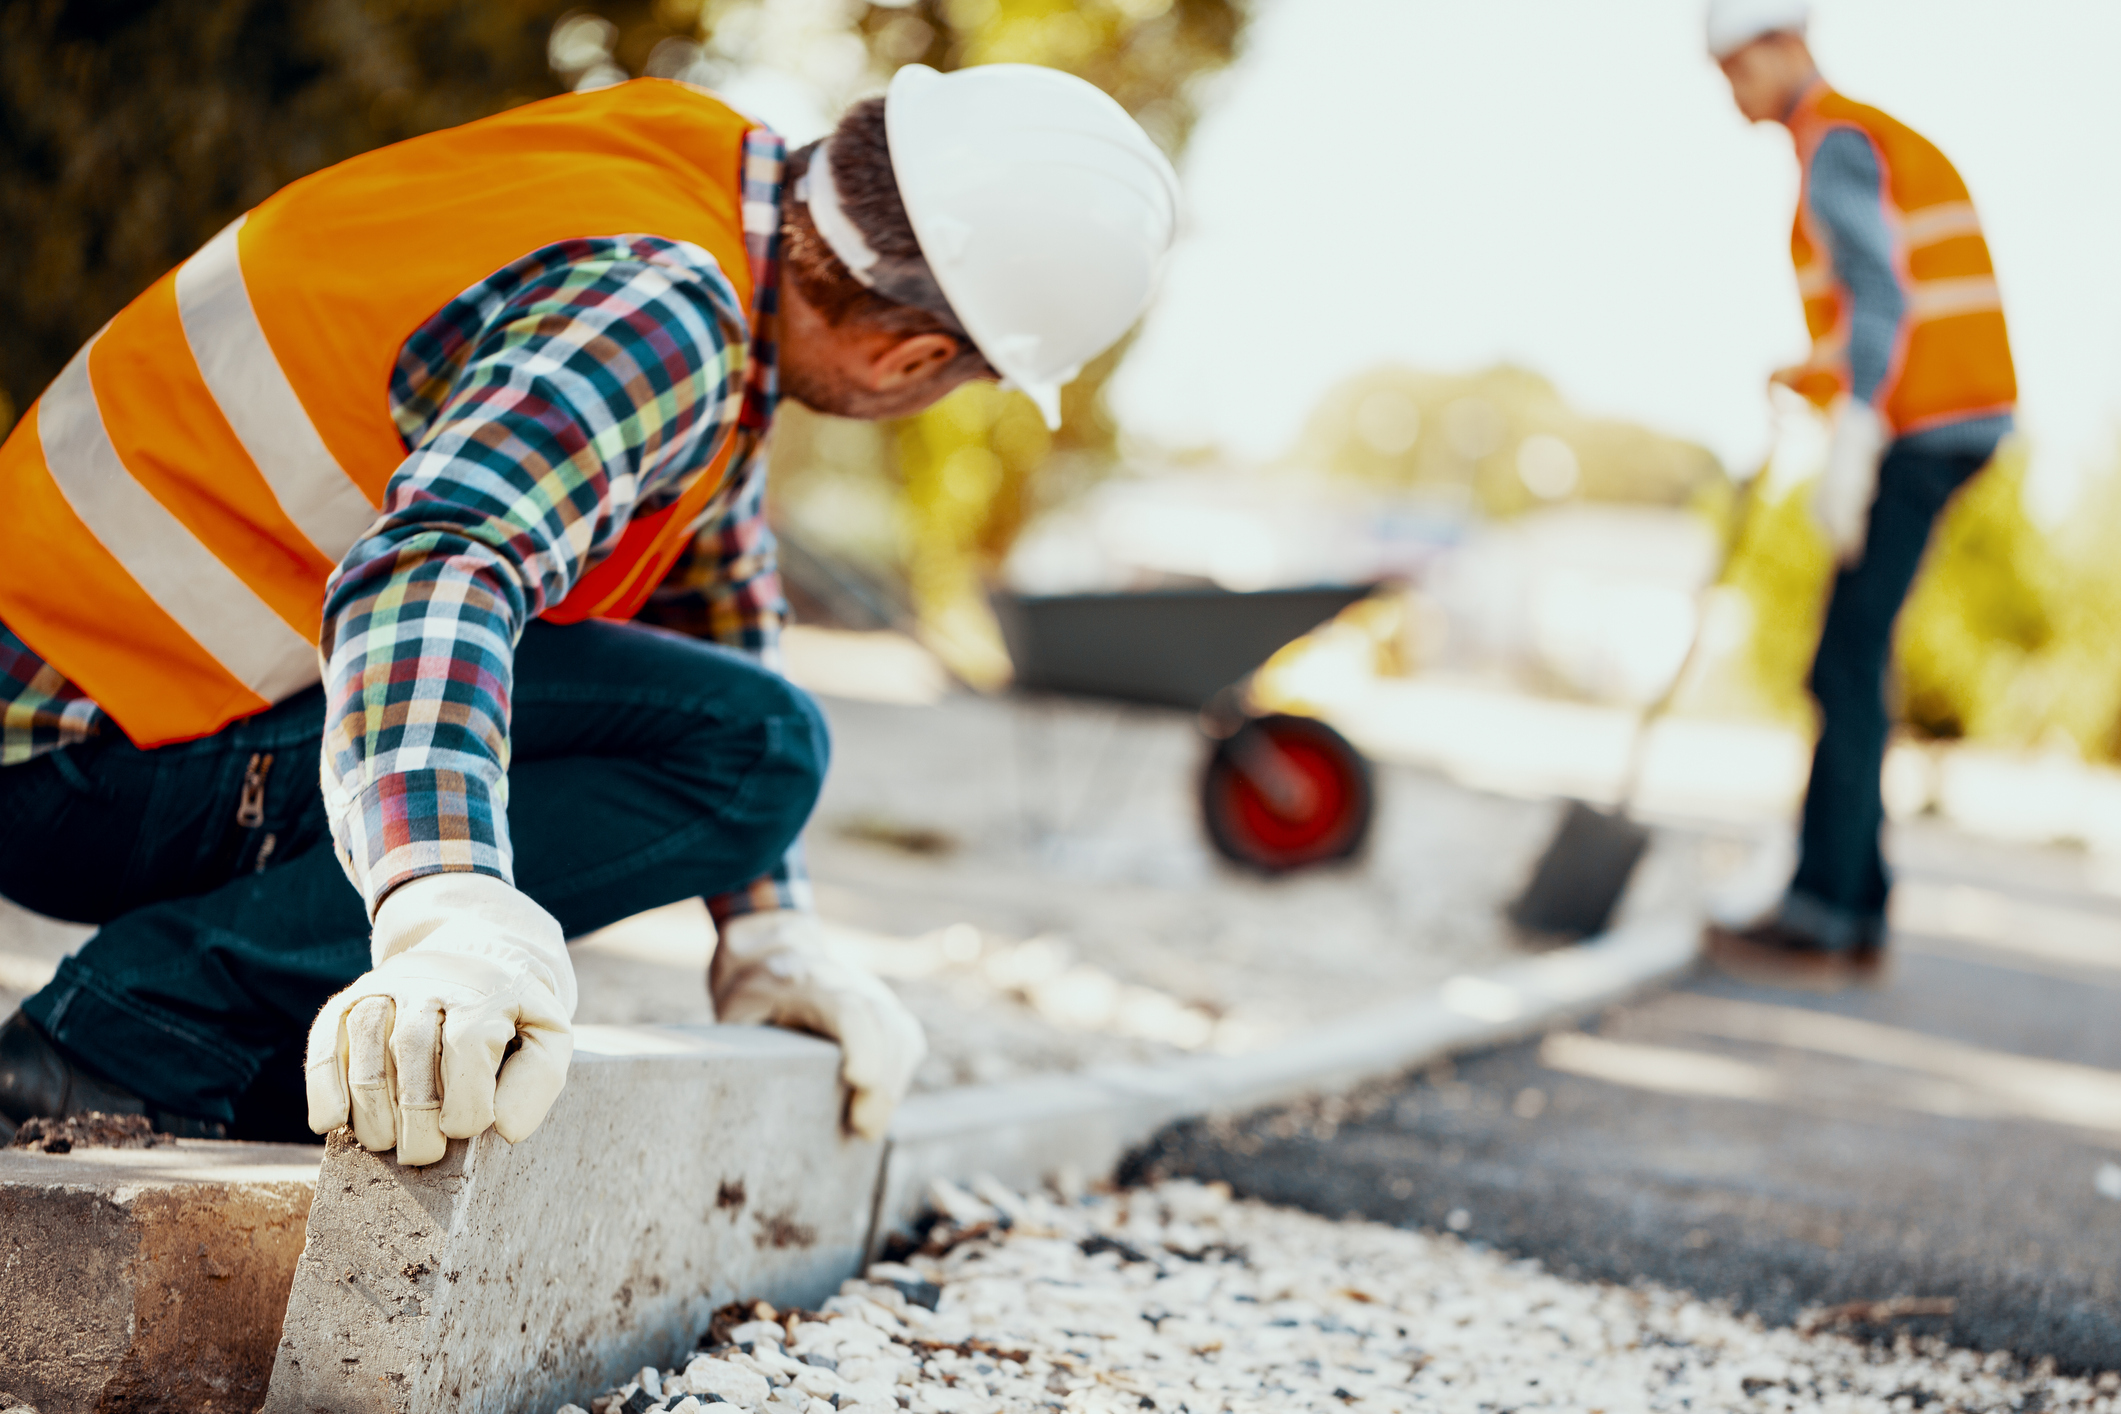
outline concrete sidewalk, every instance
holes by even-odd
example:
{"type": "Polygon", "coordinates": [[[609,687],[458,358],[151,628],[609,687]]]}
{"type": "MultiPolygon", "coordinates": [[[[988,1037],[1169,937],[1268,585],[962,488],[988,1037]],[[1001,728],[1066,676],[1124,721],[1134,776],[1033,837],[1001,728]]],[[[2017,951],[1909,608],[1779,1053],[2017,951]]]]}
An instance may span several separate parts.
{"type": "Polygon", "coordinates": [[[2121,963],[2121,920],[2110,898],[2084,887],[2082,853],[2006,849],[1934,829],[1898,831],[1902,917],[1893,968],[1881,986],[1827,996],[1740,983],[1705,972],[1675,992],[1609,1010],[1597,1023],[1483,1053],[1365,1093],[1229,1122],[1192,1122],[1162,1134],[1137,1165],[1147,1173],[1228,1179],[1243,1195],[1461,1233],[1574,1275],[1680,1286],[1784,1323],[1850,1304],[1916,1298],[1938,1315],[1895,1315],[1885,1307],[1835,1313],[1860,1327],[1941,1334],[1960,1345],[2052,1356],[2069,1369],[2121,1369],[2121,963]]]}

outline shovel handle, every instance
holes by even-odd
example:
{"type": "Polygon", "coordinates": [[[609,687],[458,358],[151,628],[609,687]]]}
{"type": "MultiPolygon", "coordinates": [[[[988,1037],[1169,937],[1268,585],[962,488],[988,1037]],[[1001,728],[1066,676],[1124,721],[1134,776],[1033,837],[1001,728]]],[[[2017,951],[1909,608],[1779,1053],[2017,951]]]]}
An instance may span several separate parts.
{"type": "Polygon", "coordinates": [[[1693,632],[1682,661],[1662,692],[1643,712],[1637,722],[1614,810],[1624,813],[1631,808],[1646,762],[1650,730],[1669,710],[1699,657],[1704,641],[1710,592],[1725,584],[1738,557],[1756,507],[1759,483],[1768,475],[1766,464],[1755,475],[1739,484],[1717,571],[1697,594],[1696,617],[1693,632]]]}

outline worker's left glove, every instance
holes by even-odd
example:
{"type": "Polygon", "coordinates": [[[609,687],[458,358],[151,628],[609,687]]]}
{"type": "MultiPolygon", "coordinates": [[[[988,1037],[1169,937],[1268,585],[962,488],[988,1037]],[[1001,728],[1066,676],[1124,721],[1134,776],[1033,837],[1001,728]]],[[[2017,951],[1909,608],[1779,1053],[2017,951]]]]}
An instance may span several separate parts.
{"type": "Polygon", "coordinates": [[[712,963],[710,986],[719,1021],[737,1024],[768,1024],[811,1032],[839,1042],[843,1053],[841,1076],[852,1091],[846,1122],[861,1137],[882,1138],[928,1047],[920,1024],[885,983],[869,973],[830,956],[819,921],[812,912],[777,910],[740,916],[723,924],[712,963]]]}
{"type": "Polygon", "coordinates": [[[1812,496],[1812,511],[1838,564],[1851,568],[1861,561],[1866,538],[1870,513],[1876,496],[1881,463],[1891,437],[1883,418],[1870,404],[1846,396],[1835,404],[1826,467],[1812,496]]]}
{"type": "Polygon", "coordinates": [[[447,1138],[470,1138],[493,1126],[510,1143],[526,1138],[541,1122],[563,1087],[572,1053],[576,985],[560,924],[534,901],[497,877],[448,872],[414,879],[393,890],[376,913],[372,935],[373,969],[324,1005],[310,1030],[306,1075],[310,1128],[323,1134],[350,1122],[356,1139],[370,1151],[395,1147],[400,1164],[424,1166],[444,1157],[447,1138]]]}

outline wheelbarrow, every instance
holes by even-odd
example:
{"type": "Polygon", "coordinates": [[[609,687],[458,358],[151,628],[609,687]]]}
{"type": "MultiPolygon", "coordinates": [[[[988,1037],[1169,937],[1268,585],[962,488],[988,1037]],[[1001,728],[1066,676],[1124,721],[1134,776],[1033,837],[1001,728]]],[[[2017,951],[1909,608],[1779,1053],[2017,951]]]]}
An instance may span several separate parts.
{"type": "Polygon", "coordinates": [[[1352,857],[1365,843],[1375,809],[1371,764],[1341,734],[1315,717],[1254,711],[1247,699],[1251,675],[1274,652],[1374,591],[1375,582],[1242,592],[1205,587],[1041,596],[994,592],[992,602],[1021,690],[1192,709],[1208,745],[1197,788],[1204,831],[1215,850],[1239,866],[1272,876],[1352,857]]]}

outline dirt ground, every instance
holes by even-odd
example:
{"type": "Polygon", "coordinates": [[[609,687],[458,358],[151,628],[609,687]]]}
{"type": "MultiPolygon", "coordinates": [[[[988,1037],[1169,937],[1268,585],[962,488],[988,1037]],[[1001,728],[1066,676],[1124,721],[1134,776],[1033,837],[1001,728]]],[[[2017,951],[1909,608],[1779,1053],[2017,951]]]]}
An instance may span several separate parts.
{"type": "MultiPolygon", "coordinates": [[[[820,909],[845,953],[887,975],[928,1027],[932,1055],[916,1082],[928,1089],[1201,1050],[1240,1051],[1516,957],[1524,946],[1498,913],[1548,839],[1558,806],[1468,790],[1420,768],[1379,765],[1377,824],[1365,856],[1346,866],[1275,881],[1221,863],[1200,833],[1193,794],[1204,747],[1188,713],[1090,703],[955,695],[925,707],[823,698],[836,737],[833,770],[806,842],[820,909]]],[[[622,925],[576,946],[585,1021],[704,1020],[708,1008],[698,979],[710,938],[701,909],[690,905],[622,925]]],[[[1624,917],[1691,907],[1708,877],[1731,869],[1748,848],[1740,839],[1664,830],[1637,877],[1624,917]]]]}

